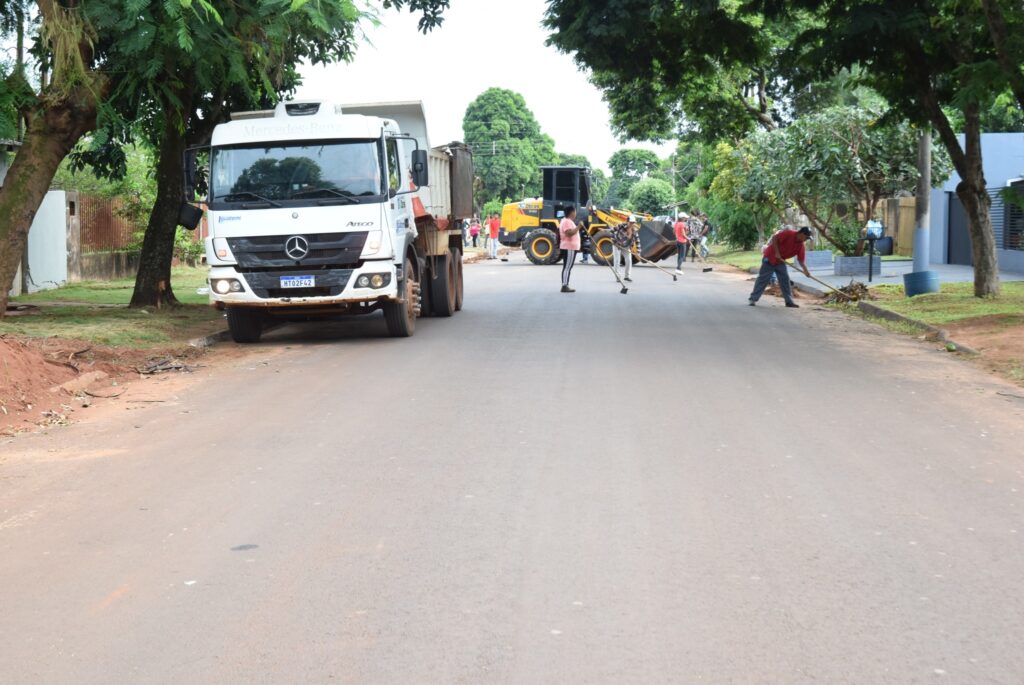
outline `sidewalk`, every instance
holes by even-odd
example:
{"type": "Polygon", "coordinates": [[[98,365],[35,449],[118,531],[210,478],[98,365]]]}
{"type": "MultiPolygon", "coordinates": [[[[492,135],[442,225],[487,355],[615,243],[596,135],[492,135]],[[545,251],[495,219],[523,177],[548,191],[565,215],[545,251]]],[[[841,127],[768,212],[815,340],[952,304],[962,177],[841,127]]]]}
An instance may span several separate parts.
{"type": "MultiPolygon", "coordinates": [[[[869,284],[867,274],[855,276],[835,276],[831,267],[819,269],[811,269],[811,273],[817,278],[837,288],[847,285],[852,281],[858,281],[872,287],[885,284],[892,285],[903,285],[903,275],[912,272],[913,268],[912,260],[882,261],[882,274],[875,275],[869,284]]],[[[974,278],[973,268],[965,265],[933,264],[928,268],[938,273],[941,283],[973,282],[974,278]]],[[[823,286],[806,277],[796,268],[790,268],[789,272],[792,281],[802,290],[816,294],[823,294],[823,286]]],[[[1024,273],[1000,272],[1000,281],[1024,281],[1024,273]]]]}

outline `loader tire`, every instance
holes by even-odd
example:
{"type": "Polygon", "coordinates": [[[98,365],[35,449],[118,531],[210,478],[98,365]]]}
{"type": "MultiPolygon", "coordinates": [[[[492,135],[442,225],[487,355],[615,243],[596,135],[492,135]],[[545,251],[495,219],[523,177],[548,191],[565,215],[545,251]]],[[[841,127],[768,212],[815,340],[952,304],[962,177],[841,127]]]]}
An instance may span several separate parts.
{"type": "Polygon", "coordinates": [[[523,242],[524,251],[530,262],[539,265],[549,265],[554,263],[560,258],[560,249],[558,239],[554,231],[544,228],[538,228],[529,233],[523,242]]]}
{"type": "Polygon", "coordinates": [[[264,327],[264,312],[258,309],[239,307],[227,307],[226,314],[230,333],[234,342],[243,344],[250,343],[255,343],[259,341],[264,327]]]}
{"type": "Polygon", "coordinates": [[[593,244],[592,257],[597,264],[603,265],[607,265],[611,264],[613,252],[613,243],[610,229],[603,229],[596,232],[592,238],[593,244]]]}

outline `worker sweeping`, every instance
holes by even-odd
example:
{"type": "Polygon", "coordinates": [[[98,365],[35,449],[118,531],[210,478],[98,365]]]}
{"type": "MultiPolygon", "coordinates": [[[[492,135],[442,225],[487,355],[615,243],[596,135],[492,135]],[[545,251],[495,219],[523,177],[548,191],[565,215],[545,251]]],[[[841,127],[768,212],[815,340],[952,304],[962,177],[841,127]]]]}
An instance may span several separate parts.
{"type": "Polygon", "coordinates": [[[575,223],[576,208],[570,204],[564,211],[564,215],[559,225],[560,241],[560,249],[565,250],[565,259],[562,271],[562,293],[572,293],[576,291],[570,287],[571,272],[577,255],[581,247],[580,226],[575,223]]]}
{"type": "Polygon", "coordinates": [[[752,292],[749,298],[749,305],[754,307],[773,276],[777,276],[782,293],[787,307],[792,308],[800,307],[793,300],[791,283],[789,279],[786,260],[792,257],[796,257],[804,274],[811,277],[805,262],[805,242],[811,238],[810,228],[802,227],[798,231],[788,227],[775,232],[763,249],[763,257],[761,267],[752,292]]]}
{"type": "Polygon", "coordinates": [[[631,283],[632,247],[637,235],[638,225],[636,215],[629,215],[628,222],[619,224],[611,229],[612,248],[612,263],[613,269],[618,274],[618,268],[620,257],[624,263],[624,281],[631,283]]]}

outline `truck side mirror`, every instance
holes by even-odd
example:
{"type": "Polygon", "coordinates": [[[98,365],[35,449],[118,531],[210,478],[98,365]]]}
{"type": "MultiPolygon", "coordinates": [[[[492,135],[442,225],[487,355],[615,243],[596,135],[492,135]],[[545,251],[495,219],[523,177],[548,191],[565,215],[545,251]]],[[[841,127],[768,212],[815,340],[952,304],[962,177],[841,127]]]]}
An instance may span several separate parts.
{"type": "Polygon", "coordinates": [[[179,208],[178,219],[178,224],[188,230],[195,230],[198,226],[203,216],[203,209],[187,202],[182,202],[179,208]]]}
{"type": "Polygon", "coordinates": [[[412,159],[411,170],[414,184],[418,187],[429,186],[428,163],[428,155],[426,150],[422,149],[415,149],[412,154],[412,159]]]}

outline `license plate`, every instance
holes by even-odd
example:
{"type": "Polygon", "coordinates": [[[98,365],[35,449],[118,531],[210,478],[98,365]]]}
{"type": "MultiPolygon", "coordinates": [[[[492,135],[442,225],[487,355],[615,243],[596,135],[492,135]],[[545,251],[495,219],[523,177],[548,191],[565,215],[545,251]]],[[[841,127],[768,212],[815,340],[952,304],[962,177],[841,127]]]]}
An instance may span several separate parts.
{"type": "Polygon", "coordinates": [[[311,276],[284,276],[280,277],[280,286],[282,289],[293,288],[308,288],[315,287],[315,277],[310,275],[311,276]]]}

